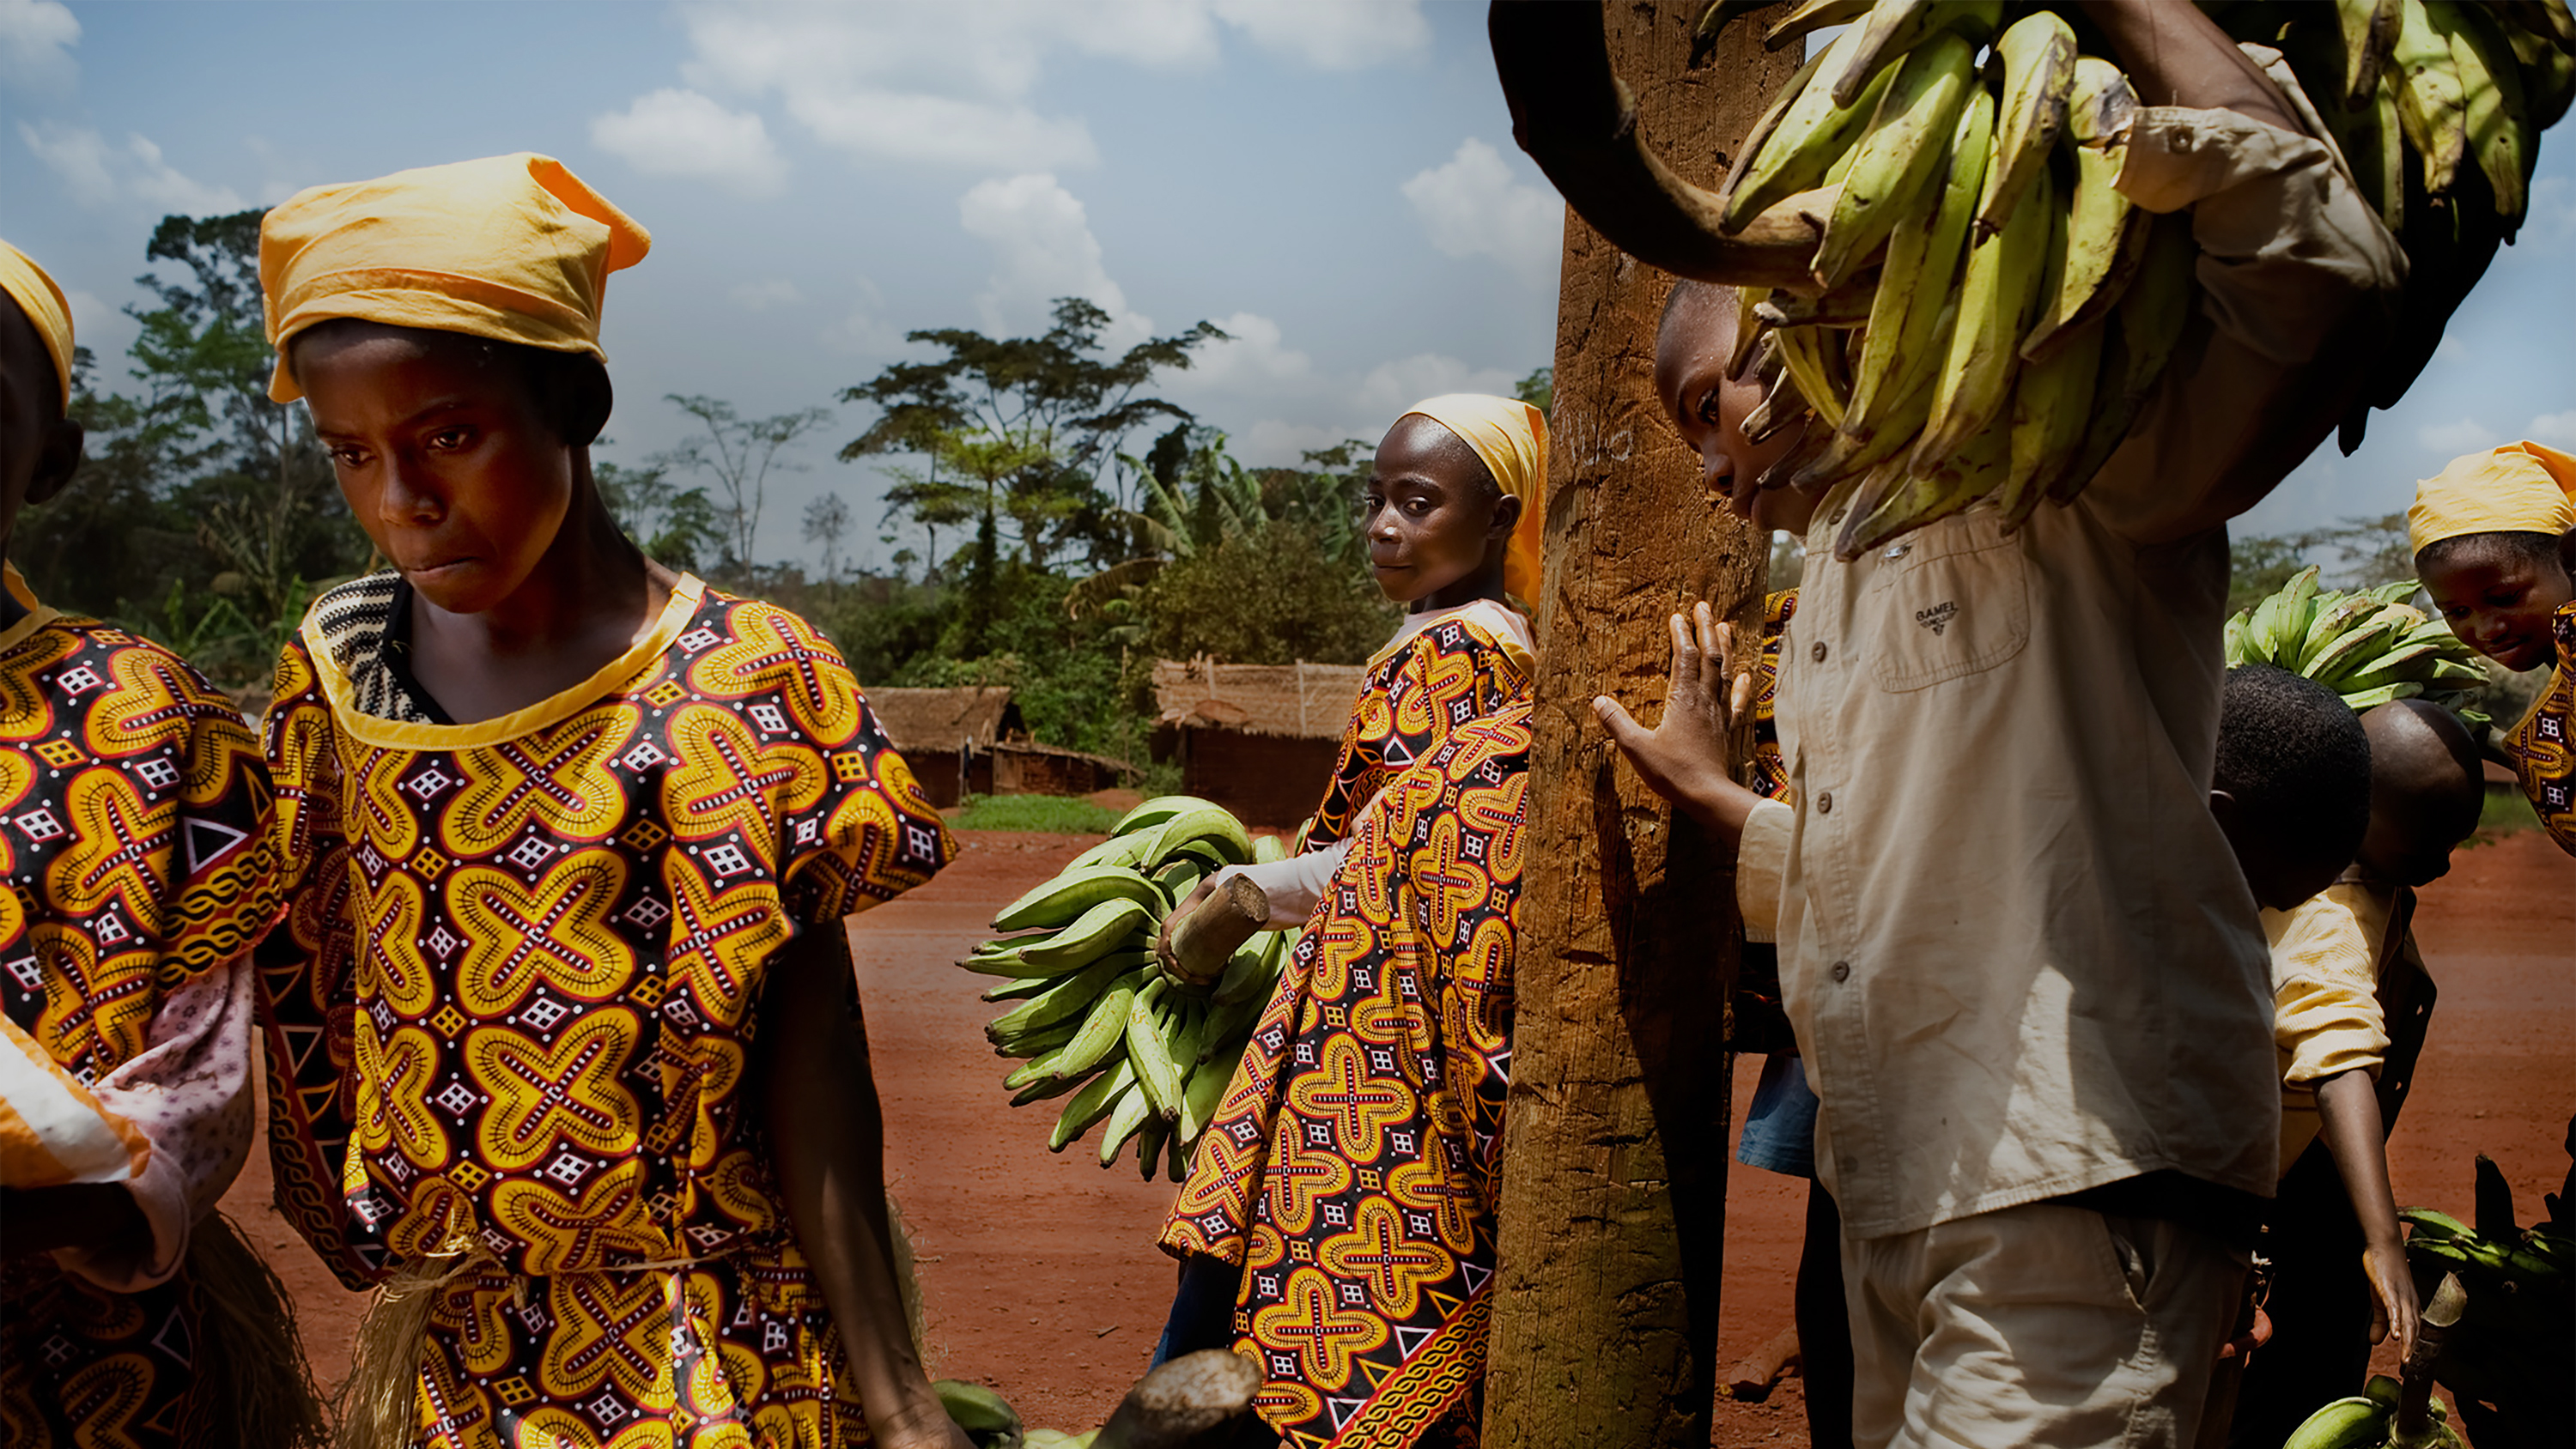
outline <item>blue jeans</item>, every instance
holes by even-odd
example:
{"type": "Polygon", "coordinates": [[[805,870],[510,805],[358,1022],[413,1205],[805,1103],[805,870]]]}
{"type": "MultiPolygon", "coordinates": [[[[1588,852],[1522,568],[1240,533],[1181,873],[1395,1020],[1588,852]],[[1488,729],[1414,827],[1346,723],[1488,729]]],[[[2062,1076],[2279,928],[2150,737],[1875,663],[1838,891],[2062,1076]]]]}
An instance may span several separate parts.
{"type": "Polygon", "coordinates": [[[1790,1176],[1811,1179],[1815,1177],[1814,1140],[1819,1100],[1807,1085],[1800,1056],[1776,1052],[1766,1057],[1735,1154],[1740,1163],[1790,1176]]]}

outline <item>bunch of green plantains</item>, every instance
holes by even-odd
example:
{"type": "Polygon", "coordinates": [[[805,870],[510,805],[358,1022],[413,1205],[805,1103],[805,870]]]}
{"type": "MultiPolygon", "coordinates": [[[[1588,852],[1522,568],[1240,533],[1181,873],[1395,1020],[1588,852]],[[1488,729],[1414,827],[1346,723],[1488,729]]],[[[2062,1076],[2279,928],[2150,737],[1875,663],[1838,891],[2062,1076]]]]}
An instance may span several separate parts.
{"type": "Polygon", "coordinates": [[[1105,1424],[1081,1432],[1025,1427],[1018,1412],[995,1391],[979,1384],[944,1379],[933,1384],[950,1418],[979,1449],[1270,1449],[1278,1441],[1252,1413],[1252,1401],[1262,1382],[1251,1360],[1219,1348],[1178,1356],[1150,1370],[1130,1388],[1105,1424]]]}
{"type": "Polygon", "coordinates": [[[1152,946],[1167,916],[1208,876],[1228,865],[1279,859],[1281,848],[1272,836],[1255,842],[1232,813],[1193,796],[1150,799],[1117,822],[1112,835],[993,918],[1000,935],[957,963],[969,971],[1008,978],[984,993],[987,1001],[1018,1003],[986,1027],[998,1054],[1025,1062],[1003,1081],[1015,1107],[1067,1096],[1049,1145],[1059,1153],[1100,1125],[1099,1163],[1108,1168],[1132,1142],[1141,1173],[1149,1181],[1166,1160],[1173,1181],[1184,1176],[1189,1153],[1215,1110],[1284,964],[1293,933],[1262,933],[1235,951],[1211,986],[1196,986],[1162,970],[1152,946]]]}
{"type": "Polygon", "coordinates": [[[2547,1216],[2527,1229],[2517,1226],[2512,1191],[2495,1163],[2481,1154],[2476,1159],[2474,1228],[2430,1209],[2410,1208],[2399,1214],[2410,1226],[2406,1252],[2420,1284],[2454,1274],[2469,1292],[2466,1313],[2441,1344],[2432,1373],[2453,1394],[2469,1437],[2483,1449],[2576,1443],[2576,1396],[2570,1393],[2571,1365],[2576,1365],[2576,1119],[2571,1119],[2567,1144],[2572,1165],[2559,1194],[2544,1194],[2547,1216]]]}
{"type": "Polygon", "coordinates": [[[2229,619],[2224,627],[2227,665],[2269,664],[2310,679],[2334,690],[2355,713],[2398,699],[2423,698],[2450,708],[2479,731],[2489,720],[2467,702],[2488,679],[2472,651],[2442,622],[2403,602],[2418,589],[2412,579],[2351,593],[2318,588],[2316,567],[2296,574],[2283,588],[2229,619]]]}
{"type": "MultiPolygon", "coordinates": [[[[1672,206],[1699,214],[1719,245],[1685,273],[1745,285],[1736,365],[1755,368],[1768,393],[1747,427],[1757,438],[1802,429],[1765,485],[1849,490],[1835,551],[1845,558],[1982,501],[2017,527],[2043,502],[2073,500],[2129,432],[2180,342],[2196,298],[2189,213],[2149,216],[2116,187],[2140,99],[2078,8],[1984,0],[1809,0],[1766,33],[1775,48],[1833,24],[1846,27],[1803,66],[1751,133],[1713,198],[1648,163],[1672,206]],[[1798,251],[1797,275],[1781,276],[1781,249],[1798,251]]],[[[2344,419],[2346,452],[2357,445],[2369,407],[2393,405],[2429,358],[2451,313],[2525,215],[2540,131],[2560,118],[2576,88],[2576,25],[2564,0],[2483,5],[2436,0],[2209,0],[2202,7],[2247,48],[2402,243],[2411,265],[2394,354],[2344,419]]],[[[1719,0],[1700,22],[1703,42],[1756,4],[1719,0]]],[[[1613,241],[1626,245],[1617,198],[1601,216],[1574,199],[1613,241]]]]}

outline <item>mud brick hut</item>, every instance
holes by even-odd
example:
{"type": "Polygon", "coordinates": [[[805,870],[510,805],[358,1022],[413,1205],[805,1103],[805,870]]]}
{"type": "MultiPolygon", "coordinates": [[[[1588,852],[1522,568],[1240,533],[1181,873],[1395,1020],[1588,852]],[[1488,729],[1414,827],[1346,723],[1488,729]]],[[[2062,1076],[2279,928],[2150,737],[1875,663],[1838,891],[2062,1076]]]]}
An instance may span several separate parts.
{"type": "Polygon", "coordinates": [[[962,803],[967,794],[1036,794],[1078,796],[1117,786],[1137,771],[1126,762],[1033,741],[1007,686],[945,688],[886,688],[867,691],[868,702],[881,724],[914,771],[932,805],[945,809],[962,803]]]}
{"type": "Polygon", "coordinates": [[[957,688],[878,688],[865,693],[871,710],[913,770],[931,804],[942,809],[960,804],[967,793],[993,794],[994,749],[1003,739],[1028,735],[1007,687],[965,687],[957,688]]]}
{"type": "Polygon", "coordinates": [[[1225,806],[1248,824],[1293,828],[1315,809],[1330,777],[1338,741],[1361,682],[1362,666],[1300,663],[1280,666],[1237,665],[1200,660],[1156,662],[1152,677],[1159,714],[1153,747],[1156,760],[1179,757],[1185,791],[1225,806]]]}

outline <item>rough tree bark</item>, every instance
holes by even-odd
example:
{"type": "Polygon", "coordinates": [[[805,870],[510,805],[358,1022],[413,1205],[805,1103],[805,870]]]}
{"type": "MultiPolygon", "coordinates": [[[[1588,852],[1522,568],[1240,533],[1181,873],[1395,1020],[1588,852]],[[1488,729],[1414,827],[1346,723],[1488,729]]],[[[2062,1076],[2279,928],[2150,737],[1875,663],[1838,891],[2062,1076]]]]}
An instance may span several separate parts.
{"type": "MultiPolygon", "coordinates": [[[[1670,654],[1665,619],[1691,599],[1710,598],[1750,634],[1767,572],[1767,545],[1704,494],[1695,458],[1667,425],[1652,387],[1653,337],[1672,278],[1627,258],[1569,213],[1563,261],[1547,515],[1547,582],[1536,625],[1545,666],[1537,683],[1528,858],[1535,864],[1522,904],[1515,1039],[1485,1413],[1486,1442],[1495,1449],[1707,1445],[1714,1375],[1730,1111],[1728,1059],[1721,1049],[1739,936],[1728,867],[1617,762],[1588,702],[1608,692],[1650,721],[1660,707],[1670,654]]],[[[1800,58],[1760,48],[1767,15],[1736,21],[1701,68],[1686,69],[1692,31],[1706,0],[1609,0],[1604,16],[1613,68],[1635,91],[1645,132],[1684,177],[1707,186],[1800,58]]]]}

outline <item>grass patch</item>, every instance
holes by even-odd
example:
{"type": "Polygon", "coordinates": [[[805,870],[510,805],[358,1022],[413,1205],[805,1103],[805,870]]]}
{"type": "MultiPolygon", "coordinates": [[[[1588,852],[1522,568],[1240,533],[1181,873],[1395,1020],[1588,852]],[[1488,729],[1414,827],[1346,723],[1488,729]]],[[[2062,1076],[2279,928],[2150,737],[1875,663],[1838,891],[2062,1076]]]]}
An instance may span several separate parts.
{"type": "Polygon", "coordinates": [[[969,796],[961,810],[950,822],[953,828],[971,830],[1106,834],[1120,817],[1118,813],[1079,798],[1039,795],[969,796]]]}
{"type": "Polygon", "coordinates": [[[2540,826],[2536,810],[2529,798],[2518,788],[2489,788],[2485,795],[2478,828],[2467,844],[2472,845],[2490,843],[2507,835],[2540,826]]]}

